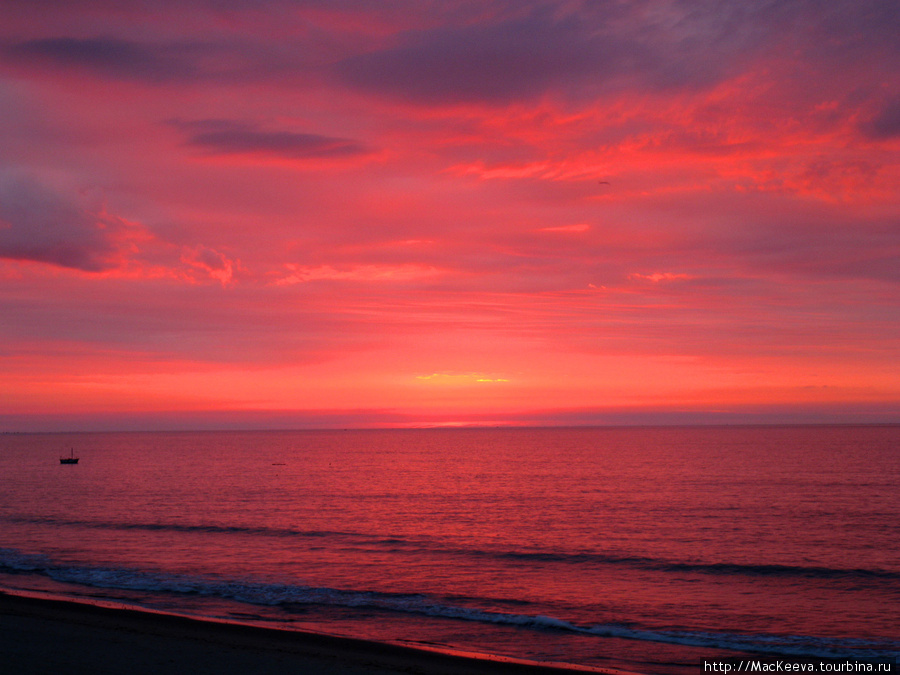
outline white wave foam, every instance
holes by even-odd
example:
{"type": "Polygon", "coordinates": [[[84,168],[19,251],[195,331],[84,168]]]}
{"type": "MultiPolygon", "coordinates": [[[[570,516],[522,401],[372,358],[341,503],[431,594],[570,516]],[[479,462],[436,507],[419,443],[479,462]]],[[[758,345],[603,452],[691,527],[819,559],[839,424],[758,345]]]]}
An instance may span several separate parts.
{"type": "Polygon", "coordinates": [[[46,556],[38,554],[26,554],[14,549],[0,548],[0,568],[5,568],[11,571],[20,571],[24,572],[33,571],[40,571],[45,569],[53,563],[46,556]]]}
{"type": "Polygon", "coordinates": [[[585,627],[551,616],[506,613],[452,604],[421,594],[388,593],[295,585],[212,579],[203,577],[128,569],[55,564],[45,556],[24,554],[11,549],[0,549],[0,569],[43,574],[57,581],[99,588],[110,588],[151,593],[175,593],[216,597],[248,604],[266,606],[317,605],[358,608],[408,613],[433,617],[512,626],[536,630],[555,630],[595,636],[798,657],[871,659],[900,657],[900,642],[799,636],[747,635],[713,632],[639,629],[617,624],[603,624],[585,627]]]}

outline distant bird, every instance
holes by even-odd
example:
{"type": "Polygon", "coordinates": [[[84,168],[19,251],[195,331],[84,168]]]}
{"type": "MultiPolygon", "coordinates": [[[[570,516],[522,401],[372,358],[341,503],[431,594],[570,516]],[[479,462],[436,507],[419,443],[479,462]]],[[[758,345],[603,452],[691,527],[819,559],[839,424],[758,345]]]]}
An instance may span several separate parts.
{"type": "Polygon", "coordinates": [[[598,184],[605,185],[610,185],[610,182],[608,181],[598,181],[598,184]]]}

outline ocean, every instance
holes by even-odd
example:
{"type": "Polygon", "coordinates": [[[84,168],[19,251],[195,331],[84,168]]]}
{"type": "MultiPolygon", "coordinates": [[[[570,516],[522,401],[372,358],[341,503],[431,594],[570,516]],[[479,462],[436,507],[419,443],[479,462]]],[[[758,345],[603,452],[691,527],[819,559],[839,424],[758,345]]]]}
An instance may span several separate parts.
{"type": "Polygon", "coordinates": [[[770,427],[514,428],[0,435],[0,590],[53,594],[66,598],[420,646],[657,674],[695,674],[705,661],[729,658],[896,659],[900,656],[900,426],[788,426],[770,427]],[[73,450],[81,462],[62,466],[58,459],[73,450]]]}

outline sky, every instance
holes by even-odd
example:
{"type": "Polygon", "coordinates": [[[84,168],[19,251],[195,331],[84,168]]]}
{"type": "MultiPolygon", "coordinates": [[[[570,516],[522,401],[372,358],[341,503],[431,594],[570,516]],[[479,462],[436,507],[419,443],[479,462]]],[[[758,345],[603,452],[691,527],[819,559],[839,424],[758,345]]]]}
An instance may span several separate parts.
{"type": "Polygon", "coordinates": [[[900,11],[895,0],[617,0],[528,2],[503,0],[3,0],[0,17],[0,431],[571,424],[900,422],[900,11]]]}

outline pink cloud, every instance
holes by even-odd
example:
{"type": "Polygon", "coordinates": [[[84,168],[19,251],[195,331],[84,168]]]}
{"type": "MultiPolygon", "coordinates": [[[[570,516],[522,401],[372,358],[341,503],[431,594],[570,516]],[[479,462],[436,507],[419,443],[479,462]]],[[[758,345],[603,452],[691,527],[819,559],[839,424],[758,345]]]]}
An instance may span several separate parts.
{"type": "Polygon", "coordinates": [[[234,281],[236,272],[240,269],[240,262],[236,260],[231,260],[222,253],[201,245],[193,248],[187,248],[182,252],[181,261],[194,270],[198,271],[209,277],[218,281],[225,287],[234,281]]]}
{"type": "Polygon", "coordinates": [[[289,285],[321,280],[377,282],[410,281],[428,278],[441,274],[440,270],[433,267],[418,265],[359,265],[343,269],[337,269],[329,265],[324,265],[313,267],[287,264],[288,274],[276,280],[274,285],[289,285]]]}
{"type": "Polygon", "coordinates": [[[648,281],[654,283],[666,282],[691,279],[691,275],[666,272],[654,272],[656,273],[649,274],[633,273],[629,275],[629,279],[644,281],[648,281]]]}

